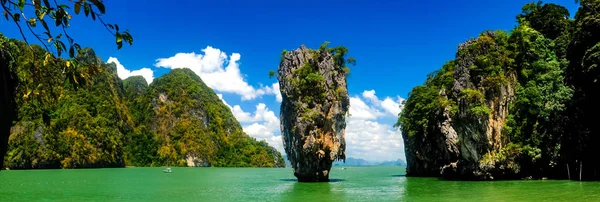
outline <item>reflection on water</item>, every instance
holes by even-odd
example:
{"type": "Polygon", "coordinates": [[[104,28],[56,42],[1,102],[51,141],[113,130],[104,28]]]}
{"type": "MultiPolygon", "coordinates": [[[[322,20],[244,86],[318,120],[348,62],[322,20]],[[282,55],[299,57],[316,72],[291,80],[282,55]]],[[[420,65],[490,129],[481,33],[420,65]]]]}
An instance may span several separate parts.
{"type": "Polygon", "coordinates": [[[288,189],[285,189],[281,195],[280,201],[346,201],[349,199],[346,199],[343,187],[343,180],[337,179],[330,179],[330,182],[310,183],[300,183],[296,181],[290,182],[286,181],[285,185],[288,189]]]}
{"type": "Polygon", "coordinates": [[[332,182],[324,183],[298,183],[291,169],[253,168],[177,168],[173,173],[167,174],[162,173],[162,169],[150,168],[30,171],[0,171],[0,201],[145,201],[294,201],[437,201],[600,201],[600,182],[583,182],[550,180],[473,182],[469,181],[448,181],[435,178],[425,178],[405,177],[403,167],[352,167],[345,170],[334,168],[331,173],[332,182]]]}
{"type": "MultiPolygon", "coordinates": [[[[285,179],[280,179],[281,181],[292,182],[296,182],[299,180],[295,179],[287,178],[285,179]]],[[[340,182],[344,181],[344,179],[330,179],[330,182],[340,182]]]]}
{"type": "Polygon", "coordinates": [[[340,170],[333,170],[332,175],[333,179],[328,183],[299,183],[294,179],[280,179],[284,186],[286,187],[280,195],[281,196],[279,200],[284,201],[396,201],[403,200],[405,189],[406,178],[403,173],[404,169],[399,167],[393,168],[373,168],[365,167],[361,168],[357,167],[352,169],[340,170]],[[374,170],[376,172],[366,172],[374,170]]]}
{"type": "Polygon", "coordinates": [[[404,179],[404,183],[398,184],[405,189],[402,200],[409,201],[514,201],[600,201],[600,193],[597,191],[600,187],[600,183],[596,182],[585,183],[572,181],[546,180],[533,180],[525,181],[521,180],[509,181],[457,181],[443,180],[435,178],[429,178],[409,177],[404,179]]]}

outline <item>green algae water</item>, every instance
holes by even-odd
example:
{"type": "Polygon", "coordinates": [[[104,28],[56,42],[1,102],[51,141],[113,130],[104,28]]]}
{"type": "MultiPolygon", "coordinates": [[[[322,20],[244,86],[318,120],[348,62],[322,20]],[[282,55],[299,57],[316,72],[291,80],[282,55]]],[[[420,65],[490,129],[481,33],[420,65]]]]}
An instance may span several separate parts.
{"type": "Polygon", "coordinates": [[[42,170],[4,171],[0,172],[0,202],[22,201],[600,201],[600,182],[584,182],[548,180],[544,181],[504,181],[482,182],[446,181],[433,178],[404,178],[405,169],[401,167],[352,167],[345,169],[334,167],[331,173],[332,183],[297,183],[290,168],[173,168],[173,173],[163,173],[161,168],[82,169],[74,170],[42,170]]]}

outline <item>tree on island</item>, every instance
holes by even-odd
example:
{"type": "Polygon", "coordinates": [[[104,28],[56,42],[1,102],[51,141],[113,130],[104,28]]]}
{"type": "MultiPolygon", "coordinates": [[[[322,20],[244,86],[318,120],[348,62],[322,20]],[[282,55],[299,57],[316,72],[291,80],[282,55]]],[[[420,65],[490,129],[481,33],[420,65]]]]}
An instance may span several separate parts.
{"type": "MultiPolygon", "coordinates": [[[[0,0],[2,15],[0,21],[12,22],[31,51],[34,61],[38,56],[25,33],[33,34],[35,41],[47,51],[43,57],[44,63],[40,65],[34,62],[28,64],[33,78],[27,78],[28,82],[34,83],[39,82],[42,75],[34,74],[44,68],[48,68],[51,64],[62,67],[69,84],[81,85],[97,71],[97,67],[90,66],[87,71],[78,70],[76,56],[81,47],[68,33],[68,29],[71,25],[70,20],[75,16],[85,17],[101,24],[114,36],[118,49],[122,48],[124,42],[130,45],[134,42],[129,30],[121,30],[117,24],[108,24],[101,17],[107,12],[103,0],[72,0],[68,1],[52,0],[0,0]],[[66,51],[68,55],[68,59],[61,58],[66,51]]],[[[0,162],[0,169],[3,165],[11,126],[17,118],[17,107],[15,101],[19,78],[15,71],[16,67],[22,64],[16,64],[15,53],[18,49],[14,42],[1,36],[0,43],[0,162]]],[[[32,89],[26,89],[26,95],[41,101],[58,101],[59,97],[50,90],[46,91],[49,86],[39,85],[32,85],[39,87],[32,89]]]]}

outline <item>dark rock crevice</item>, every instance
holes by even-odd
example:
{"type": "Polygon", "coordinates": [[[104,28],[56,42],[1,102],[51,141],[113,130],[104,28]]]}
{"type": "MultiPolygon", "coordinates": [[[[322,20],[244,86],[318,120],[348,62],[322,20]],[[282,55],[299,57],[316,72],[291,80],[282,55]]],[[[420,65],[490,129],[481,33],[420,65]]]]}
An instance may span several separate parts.
{"type": "Polygon", "coordinates": [[[8,141],[10,134],[12,123],[17,117],[16,104],[14,98],[16,93],[16,89],[18,80],[17,76],[12,69],[11,64],[12,64],[10,55],[8,51],[4,49],[0,48],[0,169],[3,168],[4,159],[8,145],[8,141]]]}

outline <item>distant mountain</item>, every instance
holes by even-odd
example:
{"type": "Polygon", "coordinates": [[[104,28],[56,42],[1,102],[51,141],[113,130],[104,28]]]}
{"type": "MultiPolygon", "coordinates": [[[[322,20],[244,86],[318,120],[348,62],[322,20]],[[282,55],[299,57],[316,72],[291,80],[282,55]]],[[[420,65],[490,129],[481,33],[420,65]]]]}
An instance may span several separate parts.
{"type": "MultiPolygon", "coordinates": [[[[357,158],[347,157],[345,163],[343,162],[345,161],[335,161],[332,166],[406,166],[406,162],[400,159],[394,161],[374,162],[363,159],[357,158]]],[[[285,155],[282,155],[284,160],[285,160],[285,167],[291,167],[291,164],[289,160],[287,160],[287,155],[283,154],[285,155]]]]}
{"type": "Polygon", "coordinates": [[[406,164],[403,160],[399,159],[394,161],[390,161],[378,162],[370,161],[358,158],[347,157],[345,163],[342,161],[338,161],[334,162],[333,166],[405,166],[406,164]]]}
{"type": "Polygon", "coordinates": [[[406,162],[400,159],[399,159],[395,161],[388,161],[382,162],[376,165],[381,166],[405,166],[407,165],[406,162]]]}
{"type": "Polygon", "coordinates": [[[373,164],[366,160],[357,158],[347,157],[345,161],[337,161],[333,163],[333,166],[366,166],[373,165],[373,164]]]}

